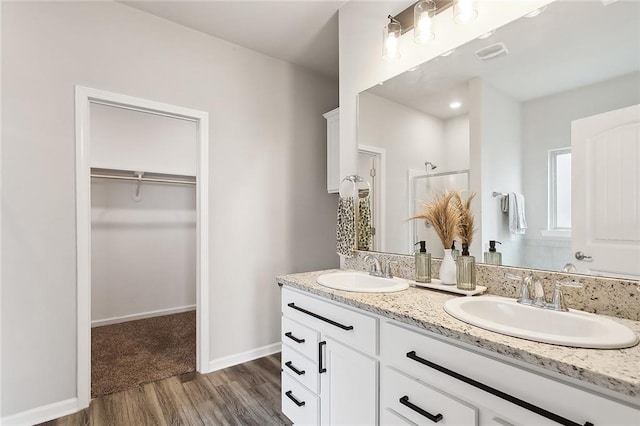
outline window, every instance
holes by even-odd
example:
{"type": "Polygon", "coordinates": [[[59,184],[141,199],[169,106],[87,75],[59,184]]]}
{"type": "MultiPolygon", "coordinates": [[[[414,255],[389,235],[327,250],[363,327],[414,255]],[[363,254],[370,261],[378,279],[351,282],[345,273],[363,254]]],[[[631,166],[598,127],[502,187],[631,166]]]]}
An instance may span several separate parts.
{"type": "Polygon", "coordinates": [[[571,227],[571,148],[564,148],[549,151],[549,224],[548,229],[552,231],[570,231],[571,227]]]}

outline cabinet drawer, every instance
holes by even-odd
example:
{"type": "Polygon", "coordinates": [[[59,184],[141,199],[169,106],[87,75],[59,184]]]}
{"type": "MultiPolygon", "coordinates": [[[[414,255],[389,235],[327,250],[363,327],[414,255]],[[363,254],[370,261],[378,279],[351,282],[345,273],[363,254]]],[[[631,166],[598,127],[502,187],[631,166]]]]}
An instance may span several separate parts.
{"type": "Polygon", "coordinates": [[[281,375],[282,379],[282,390],[281,394],[282,402],[282,412],[296,425],[304,426],[309,425],[319,425],[319,406],[318,397],[294,379],[286,372],[283,371],[281,375]]]}
{"type": "Polygon", "coordinates": [[[321,334],[332,337],[345,344],[371,355],[377,355],[377,319],[336,304],[328,302],[285,288],[282,292],[282,308],[283,316],[293,319],[313,329],[318,330],[321,334]]]}
{"type": "Polygon", "coordinates": [[[281,340],[284,344],[289,346],[310,359],[317,362],[318,358],[318,347],[319,337],[318,332],[307,327],[287,317],[282,316],[281,340]]]}
{"type": "Polygon", "coordinates": [[[283,344],[281,357],[282,365],[282,369],[288,373],[297,380],[313,392],[317,394],[319,392],[318,385],[318,363],[307,358],[295,350],[283,344]]]}
{"type": "Polygon", "coordinates": [[[536,419],[535,424],[545,424],[551,420],[540,411],[559,416],[579,424],[591,423],[595,424],[640,425],[640,410],[602,395],[597,395],[572,384],[558,380],[496,358],[470,350],[386,321],[381,328],[381,356],[387,366],[391,366],[426,383],[436,383],[439,388],[464,401],[473,401],[474,406],[491,407],[507,419],[523,419],[523,412],[536,419]],[[500,393],[516,398],[520,403],[500,397],[500,393]],[[492,391],[477,388],[472,382],[492,388],[492,391]],[[458,379],[450,373],[458,374],[458,379]],[[553,395],[563,395],[554,399],[553,395]]]}
{"type": "Polygon", "coordinates": [[[383,371],[381,400],[383,409],[390,409],[419,425],[431,425],[437,422],[440,425],[477,425],[478,410],[474,407],[459,400],[435,388],[410,378],[389,368],[384,368],[383,371]]]}

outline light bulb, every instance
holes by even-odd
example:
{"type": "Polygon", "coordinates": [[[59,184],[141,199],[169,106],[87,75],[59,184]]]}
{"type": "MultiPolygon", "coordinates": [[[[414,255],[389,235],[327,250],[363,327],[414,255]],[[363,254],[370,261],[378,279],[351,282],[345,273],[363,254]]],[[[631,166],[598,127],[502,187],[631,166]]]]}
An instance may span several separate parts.
{"type": "Polygon", "coordinates": [[[400,24],[392,20],[384,29],[383,38],[383,59],[390,60],[396,60],[400,58],[399,43],[399,39],[401,35],[401,28],[400,24]]]}
{"type": "Polygon", "coordinates": [[[434,1],[430,0],[424,0],[417,3],[414,7],[414,41],[420,44],[424,44],[435,38],[434,25],[433,19],[435,15],[436,5],[434,1]]]}
{"type": "Polygon", "coordinates": [[[461,24],[466,24],[472,21],[477,17],[478,13],[475,0],[455,0],[453,14],[454,12],[454,22],[461,24]]]}

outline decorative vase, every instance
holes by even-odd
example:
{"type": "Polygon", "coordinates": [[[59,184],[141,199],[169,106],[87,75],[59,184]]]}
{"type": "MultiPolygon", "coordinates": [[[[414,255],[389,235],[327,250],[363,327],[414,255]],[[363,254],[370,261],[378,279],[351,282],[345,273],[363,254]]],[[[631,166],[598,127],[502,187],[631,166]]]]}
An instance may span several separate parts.
{"type": "Polygon", "coordinates": [[[439,278],[442,284],[449,285],[454,285],[457,283],[456,270],[456,264],[452,256],[451,249],[445,249],[444,254],[439,271],[439,278]]]}

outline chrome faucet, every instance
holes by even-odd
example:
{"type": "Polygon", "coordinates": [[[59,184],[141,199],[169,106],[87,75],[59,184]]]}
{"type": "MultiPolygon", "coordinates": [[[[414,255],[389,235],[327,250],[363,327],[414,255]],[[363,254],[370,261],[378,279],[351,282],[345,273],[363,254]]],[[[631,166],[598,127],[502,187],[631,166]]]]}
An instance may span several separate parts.
{"type": "Polygon", "coordinates": [[[382,267],[380,262],[377,258],[370,254],[366,254],[364,258],[364,262],[368,262],[368,261],[372,260],[375,262],[371,265],[369,274],[373,276],[377,276],[378,277],[383,275],[383,267],[382,267]]]}
{"type": "Polygon", "coordinates": [[[574,281],[565,281],[567,282],[556,281],[555,287],[551,302],[546,305],[547,308],[553,310],[558,311],[562,311],[566,312],[568,309],[565,304],[564,300],[564,296],[562,292],[562,287],[582,288],[584,284],[574,281]]]}
{"type": "Polygon", "coordinates": [[[393,276],[391,268],[391,264],[397,264],[397,261],[390,261],[385,265],[383,260],[382,264],[375,256],[368,254],[364,256],[364,261],[367,262],[373,260],[374,263],[371,265],[369,274],[376,277],[393,278],[393,276]]]}
{"type": "Polygon", "coordinates": [[[507,277],[511,279],[522,281],[522,284],[517,302],[526,305],[547,309],[566,312],[568,309],[565,304],[562,291],[562,287],[582,288],[584,284],[574,281],[567,281],[565,282],[557,281],[554,292],[552,296],[551,302],[547,303],[546,300],[543,287],[540,280],[535,280],[531,273],[524,277],[521,277],[507,273],[507,277]]]}

